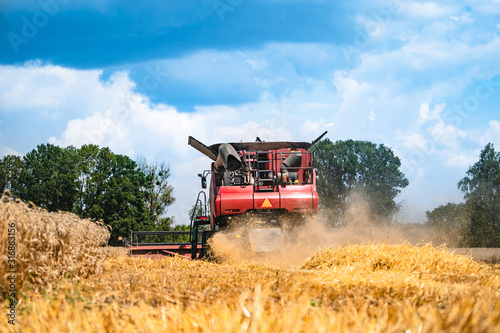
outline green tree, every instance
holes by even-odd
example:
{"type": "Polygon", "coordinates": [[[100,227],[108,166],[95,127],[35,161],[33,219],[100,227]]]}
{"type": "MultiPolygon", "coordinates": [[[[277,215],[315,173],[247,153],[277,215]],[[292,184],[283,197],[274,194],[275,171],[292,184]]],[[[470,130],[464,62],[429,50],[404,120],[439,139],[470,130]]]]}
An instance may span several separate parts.
{"type": "MultiPolygon", "coordinates": [[[[164,208],[155,210],[151,208],[151,195],[162,194],[161,190],[155,193],[154,188],[159,187],[171,194],[171,187],[166,186],[166,179],[169,175],[168,170],[160,175],[157,174],[165,170],[163,164],[156,173],[146,175],[138,164],[126,156],[112,153],[109,148],[100,148],[95,145],[84,145],[79,150],[79,177],[80,191],[77,204],[77,212],[83,217],[87,217],[96,220],[101,220],[112,227],[110,244],[115,244],[119,236],[128,236],[131,230],[167,230],[172,223],[171,219],[159,217],[158,212],[164,212],[164,208]]],[[[159,169],[145,165],[141,166],[147,171],[159,169]]],[[[169,202],[173,201],[172,197],[169,202]]]]}
{"type": "Polygon", "coordinates": [[[17,195],[23,199],[34,203],[50,211],[72,211],[75,202],[78,195],[78,172],[76,166],[78,157],[77,150],[73,147],[69,147],[64,149],[50,144],[40,144],[37,148],[26,154],[23,158],[23,166],[19,179],[20,186],[17,195]]]}
{"type": "Polygon", "coordinates": [[[41,144],[22,158],[15,156],[6,156],[0,160],[0,182],[1,190],[6,188],[12,191],[15,196],[34,203],[50,211],[62,210],[75,212],[81,217],[99,220],[112,227],[110,244],[117,244],[117,236],[128,236],[131,230],[168,230],[174,221],[170,218],[162,216],[169,205],[173,203],[172,189],[167,180],[171,173],[165,163],[148,165],[144,163],[141,167],[127,156],[115,154],[108,148],[100,148],[95,145],[85,145],[78,149],[72,147],[62,148],[49,144],[41,144]]]}
{"type": "MultiPolygon", "coordinates": [[[[207,216],[205,215],[209,212],[205,212],[205,207],[202,202],[201,199],[198,203],[192,206],[188,213],[189,220],[193,219],[193,223],[197,217],[203,216],[207,216]]],[[[209,225],[202,225],[198,227],[200,231],[207,230],[209,230],[209,225]]]]}
{"type": "Polygon", "coordinates": [[[96,220],[102,218],[104,211],[102,204],[103,194],[108,190],[110,178],[113,176],[113,166],[115,162],[115,155],[111,152],[109,148],[100,148],[96,145],[84,145],[78,151],[79,158],[78,159],[79,185],[80,185],[78,199],[76,205],[76,211],[81,217],[90,218],[96,220]]]}
{"type": "Polygon", "coordinates": [[[450,246],[459,246],[466,245],[464,237],[463,238],[464,229],[467,223],[467,214],[465,204],[461,203],[460,204],[448,203],[448,204],[440,206],[431,211],[426,211],[427,221],[424,223],[432,229],[432,242],[436,244],[441,244],[445,243],[450,246]]]}
{"type": "MultiPolygon", "coordinates": [[[[175,225],[172,230],[175,231],[190,231],[190,226],[181,224],[182,225],[175,225]]],[[[178,236],[176,240],[176,241],[183,242],[188,242],[190,238],[190,236],[188,235],[184,235],[182,236],[178,236]]]]}
{"type": "Polygon", "coordinates": [[[14,155],[5,155],[0,161],[0,197],[4,190],[8,190],[14,195],[19,191],[20,187],[20,178],[23,167],[23,163],[21,157],[14,155]]]}
{"type": "Polygon", "coordinates": [[[355,141],[351,140],[332,142],[328,139],[324,139],[315,146],[315,166],[318,170],[318,179],[317,186],[321,208],[330,211],[334,217],[334,224],[343,224],[345,215],[353,198],[353,192],[363,192],[363,197],[367,198],[370,209],[371,221],[388,221],[397,211],[398,207],[394,200],[401,190],[410,183],[399,169],[401,165],[400,159],[387,147],[382,144],[378,145],[367,141],[355,141]]]}
{"type": "Polygon", "coordinates": [[[117,241],[118,236],[125,236],[129,234],[131,230],[153,230],[155,225],[153,216],[146,206],[147,196],[143,189],[149,186],[147,179],[143,172],[138,169],[136,162],[132,160],[127,156],[114,154],[111,169],[111,175],[106,183],[106,189],[99,197],[99,202],[102,209],[101,219],[112,227],[110,244],[114,245],[117,241]]]}
{"type": "Polygon", "coordinates": [[[173,223],[173,219],[164,216],[168,207],[174,203],[175,199],[173,196],[173,187],[168,183],[168,179],[170,176],[170,170],[167,164],[163,162],[159,163],[155,161],[148,164],[144,158],[139,158],[137,162],[139,169],[145,174],[148,184],[148,186],[144,188],[146,195],[146,207],[154,219],[155,224],[159,227],[164,227],[173,223]]]}
{"type": "Polygon", "coordinates": [[[162,217],[155,221],[155,230],[160,231],[167,231],[172,230],[174,222],[174,220],[170,217],[162,217]]]}
{"type": "Polygon", "coordinates": [[[198,206],[194,205],[193,206],[189,211],[188,214],[189,220],[190,220],[199,216],[204,216],[205,214],[204,208],[201,203],[198,203],[198,206]]]}
{"type": "Polygon", "coordinates": [[[459,189],[464,193],[469,218],[465,236],[469,246],[478,247],[500,247],[500,152],[495,152],[493,144],[490,143],[481,151],[479,161],[469,168],[465,176],[458,184],[459,189]]]}

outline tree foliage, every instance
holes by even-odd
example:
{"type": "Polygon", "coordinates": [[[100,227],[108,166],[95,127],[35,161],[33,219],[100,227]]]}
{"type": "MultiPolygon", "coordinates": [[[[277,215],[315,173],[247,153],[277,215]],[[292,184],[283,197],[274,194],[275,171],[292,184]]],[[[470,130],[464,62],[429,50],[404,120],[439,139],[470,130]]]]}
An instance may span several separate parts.
{"type": "Polygon", "coordinates": [[[159,163],[155,161],[151,163],[147,163],[143,157],[138,160],[138,167],[145,175],[149,184],[152,185],[144,189],[147,194],[146,208],[153,217],[156,226],[162,227],[162,228],[173,223],[173,219],[164,217],[163,216],[166,211],[167,207],[174,203],[175,199],[173,196],[173,187],[168,183],[168,179],[170,176],[170,170],[167,164],[163,162],[159,163]]]}
{"type": "Polygon", "coordinates": [[[104,211],[100,204],[102,200],[102,195],[106,192],[109,185],[108,183],[112,175],[112,167],[114,155],[108,148],[100,148],[95,145],[84,145],[79,150],[78,170],[79,172],[79,193],[75,206],[76,211],[81,217],[96,219],[103,215],[104,211]]]}
{"type": "Polygon", "coordinates": [[[154,229],[154,221],[152,216],[146,209],[147,194],[142,189],[151,185],[148,184],[145,175],[137,167],[136,163],[128,157],[123,155],[114,155],[111,165],[111,175],[109,178],[105,192],[101,194],[99,200],[101,204],[102,214],[102,219],[107,222],[112,226],[111,239],[114,239],[121,235],[128,235],[132,229],[137,230],[150,230],[154,229]]]}
{"type": "Polygon", "coordinates": [[[466,207],[468,215],[468,224],[465,232],[468,245],[475,247],[500,247],[500,152],[495,152],[493,144],[490,143],[481,151],[479,161],[469,168],[466,173],[466,177],[459,181],[458,186],[463,193],[466,200],[466,207]]]}
{"type": "Polygon", "coordinates": [[[378,145],[367,141],[355,141],[351,140],[332,142],[328,139],[324,139],[315,146],[315,166],[318,171],[318,179],[317,186],[321,207],[331,211],[334,218],[334,223],[339,224],[345,223],[344,216],[352,200],[354,191],[362,191],[369,202],[370,212],[373,221],[388,221],[397,211],[397,206],[394,200],[396,196],[409,183],[400,169],[401,163],[398,157],[394,155],[391,149],[382,144],[378,145]]]}
{"type": "Polygon", "coordinates": [[[20,175],[23,167],[23,163],[21,157],[14,155],[5,155],[0,161],[0,191],[3,192],[2,190],[19,191],[20,185],[20,175]]]}
{"type": "Polygon", "coordinates": [[[112,227],[110,244],[117,244],[118,236],[128,236],[131,230],[156,230],[157,224],[166,228],[171,225],[172,220],[162,216],[169,205],[173,203],[172,188],[168,183],[169,169],[165,164],[139,165],[127,156],[115,154],[108,148],[100,148],[95,145],[85,145],[78,149],[72,147],[62,148],[49,144],[41,144],[22,158],[10,155],[3,157],[0,161],[0,189],[8,189],[17,197],[34,203],[50,211],[71,211],[82,217],[102,221],[112,227]]]}
{"type": "Polygon", "coordinates": [[[18,190],[18,196],[50,211],[72,211],[74,203],[77,197],[78,189],[78,171],[75,165],[77,164],[78,156],[77,150],[73,147],[69,147],[65,149],[49,144],[41,144],[34,150],[26,154],[23,158],[23,167],[20,172],[20,186],[18,190]]]}
{"type": "Polygon", "coordinates": [[[427,219],[425,224],[432,228],[433,237],[432,242],[438,244],[442,244],[444,243],[450,246],[467,246],[466,241],[464,237],[464,233],[467,222],[467,212],[465,204],[461,203],[460,204],[448,203],[448,204],[440,206],[431,211],[426,212],[427,219]]]}

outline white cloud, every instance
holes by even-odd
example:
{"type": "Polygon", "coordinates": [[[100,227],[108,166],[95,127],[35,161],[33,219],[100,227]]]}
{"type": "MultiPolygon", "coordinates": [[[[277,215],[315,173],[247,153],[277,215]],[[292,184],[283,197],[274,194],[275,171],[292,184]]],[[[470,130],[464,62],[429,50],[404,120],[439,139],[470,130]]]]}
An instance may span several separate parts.
{"type": "Polygon", "coordinates": [[[433,140],[448,147],[458,151],[461,145],[460,140],[466,137],[466,132],[457,128],[450,124],[445,124],[440,118],[431,126],[430,131],[433,140]]]}
{"type": "Polygon", "coordinates": [[[500,121],[495,120],[491,120],[489,123],[490,126],[492,130],[493,130],[499,134],[500,134],[500,121]]]}
{"type": "Polygon", "coordinates": [[[479,141],[480,145],[483,147],[490,142],[494,144],[496,149],[500,151],[500,121],[494,120],[490,120],[489,122],[489,126],[483,135],[480,136],[479,141]]]}
{"type": "Polygon", "coordinates": [[[477,160],[477,154],[473,154],[472,152],[454,152],[447,155],[445,161],[445,165],[450,168],[457,168],[463,170],[467,170],[469,166],[473,165],[477,160]]]}
{"type": "Polygon", "coordinates": [[[469,6],[473,6],[474,10],[481,14],[492,15],[496,14],[496,15],[500,14],[500,5],[499,7],[500,2],[499,0],[481,1],[479,4],[477,0],[469,0],[467,1],[469,6]]]}
{"type": "Polygon", "coordinates": [[[307,136],[312,137],[317,136],[321,134],[329,127],[331,127],[331,125],[327,124],[326,123],[324,119],[323,118],[318,121],[312,121],[308,120],[301,125],[300,130],[301,133],[307,134],[307,136]]]}
{"type": "MultiPolygon", "coordinates": [[[[0,73],[0,104],[3,112],[24,112],[28,110],[36,110],[48,117],[57,118],[71,105],[73,112],[89,112],[106,101],[102,98],[110,87],[97,83],[102,72],[98,70],[78,70],[49,65],[42,65],[38,62],[32,62],[22,66],[0,66],[0,73]],[[83,89],[85,93],[81,94],[83,89]],[[92,96],[91,100],[87,99],[92,96]]],[[[113,87],[118,85],[120,75],[118,73],[113,87]]]]}
{"type": "Polygon", "coordinates": [[[422,134],[418,133],[413,133],[406,136],[399,134],[399,138],[402,139],[403,145],[408,148],[411,149],[427,149],[426,139],[425,138],[422,134]]]}
{"type": "Polygon", "coordinates": [[[11,155],[21,156],[23,155],[12,148],[1,144],[0,145],[0,158],[4,157],[2,156],[11,155]]]}
{"type": "Polygon", "coordinates": [[[425,102],[420,105],[419,112],[420,110],[421,123],[425,123],[429,124],[430,141],[444,145],[449,148],[458,149],[460,145],[459,139],[466,137],[466,132],[457,128],[450,124],[446,124],[443,120],[440,115],[446,107],[446,104],[442,103],[434,105],[433,109],[430,111],[429,102],[425,102]]]}
{"type": "Polygon", "coordinates": [[[456,8],[449,6],[443,6],[438,4],[434,2],[412,2],[410,3],[406,3],[401,5],[401,13],[407,16],[411,17],[429,19],[435,19],[448,16],[456,12],[456,8]]]}
{"type": "Polygon", "coordinates": [[[368,118],[370,121],[374,121],[376,117],[376,113],[372,110],[371,110],[368,118]]]}
{"type": "Polygon", "coordinates": [[[454,82],[455,86],[448,87],[450,91],[457,89],[456,84],[461,88],[468,84],[470,77],[488,77],[493,73],[500,73],[500,63],[495,60],[500,52],[500,38],[493,36],[483,43],[481,39],[477,38],[469,41],[457,40],[450,42],[429,35],[429,38],[417,38],[407,42],[399,49],[378,53],[367,53],[361,56],[362,64],[349,74],[353,78],[358,80],[360,76],[374,80],[388,76],[394,79],[399,79],[404,83],[409,77],[413,80],[426,77],[429,85],[441,82],[454,82]],[[489,64],[486,66],[477,66],[478,63],[489,64]],[[455,70],[460,67],[460,71],[455,70]]]}
{"type": "Polygon", "coordinates": [[[421,117],[423,121],[426,121],[428,119],[430,115],[430,111],[429,107],[428,102],[425,102],[420,105],[419,111],[420,117],[421,117]]]}

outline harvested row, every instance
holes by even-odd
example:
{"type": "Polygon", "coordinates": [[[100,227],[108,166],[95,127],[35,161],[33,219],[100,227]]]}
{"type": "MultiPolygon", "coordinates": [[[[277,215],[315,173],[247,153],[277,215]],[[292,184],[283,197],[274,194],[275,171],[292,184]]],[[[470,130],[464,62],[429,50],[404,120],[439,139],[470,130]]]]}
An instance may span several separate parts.
{"type": "Polygon", "coordinates": [[[12,198],[6,193],[0,200],[0,299],[4,298],[8,290],[7,281],[8,271],[16,271],[17,292],[22,292],[28,289],[37,292],[44,290],[51,291],[54,283],[64,278],[83,278],[100,271],[100,266],[106,255],[99,247],[107,243],[110,234],[108,229],[101,224],[85,219],[81,219],[74,214],[64,212],[50,213],[43,209],[12,198]]]}
{"type": "Polygon", "coordinates": [[[383,244],[353,245],[347,247],[329,248],[319,251],[303,263],[301,269],[328,270],[339,270],[347,268],[365,274],[375,271],[382,270],[393,272],[409,277],[416,275],[421,279],[425,278],[437,281],[453,281],[458,282],[474,280],[490,270],[489,266],[475,262],[470,257],[458,255],[449,252],[445,247],[435,248],[429,245],[419,247],[404,243],[400,245],[392,245],[385,243],[383,244]]]}
{"type": "MultiPolygon", "coordinates": [[[[148,332],[172,330],[183,332],[269,332],[284,331],[288,332],[319,331],[399,332],[409,330],[413,332],[452,331],[497,332],[500,328],[500,272],[488,265],[471,262],[472,271],[461,263],[470,259],[458,257],[453,270],[458,275],[463,273],[464,279],[442,279],[428,273],[429,267],[401,262],[404,266],[391,269],[368,269],[360,265],[350,265],[347,261],[321,269],[309,267],[311,260],[306,261],[301,269],[284,269],[256,263],[232,264],[218,264],[174,258],[158,260],[115,257],[107,260],[102,272],[76,282],[68,281],[60,285],[59,290],[51,295],[31,295],[20,310],[19,325],[24,329],[47,331],[71,332],[75,330],[98,332],[148,332]]],[[[380,245],[346,246],[343,250],[351,253],[366,252],[368,257],[375,251],[395,256],[403,253],[408,245],[390,246],[380,245]]],[[[434,255],[437,250],[431,247],[422,247],[422,255],[434,255]]],[[[406,258],[410,263],[416,259],[410,254],[406,258]]],[[[448,263],[453,264],[454,255],[450,255],[448,263]]],[[[326,254],[325,261],[330,260],[326,254]]]]}

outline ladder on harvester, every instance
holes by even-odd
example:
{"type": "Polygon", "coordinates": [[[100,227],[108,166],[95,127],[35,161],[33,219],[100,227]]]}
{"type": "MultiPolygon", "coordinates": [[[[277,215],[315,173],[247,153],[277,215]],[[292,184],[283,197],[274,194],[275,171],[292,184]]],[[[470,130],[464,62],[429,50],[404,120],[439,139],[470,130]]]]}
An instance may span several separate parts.
{"type": "Polygon", "coordinates": [[[196,202],[193,211],[191,215],[190,230],[191,254],[191,259],[199,258],[203,258],[207,254],[208,248],[207,242],[209,238],[213,236],[214,231],[203,230],[201,236],[202,236],[201,243],[201,247],[198,254],[198,249],[199,227],[205,225],[210,225],[210,219],[208,213],[208,203],[205,191],[199,191],[196,202]],[[197,215],[198,207],[200,207],[202,211],[202,215],[197,215]],[[201,197],[204,197],[202,202],[201,197]]]}
{"type": "Polygon", "coordinates": [[[248,152],[244,151],[244,162],[246,166],[251,172],[254,179],[253,187],[255,192],[274,192],[276,187],[275,174],[273,167],[275,163],[275,159],[272,152],[264,151],[256,151],[248,152]]]}

